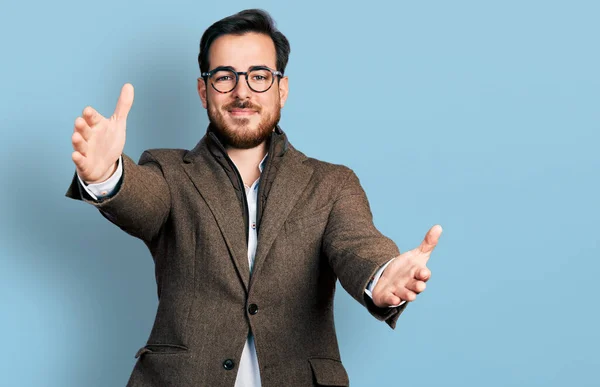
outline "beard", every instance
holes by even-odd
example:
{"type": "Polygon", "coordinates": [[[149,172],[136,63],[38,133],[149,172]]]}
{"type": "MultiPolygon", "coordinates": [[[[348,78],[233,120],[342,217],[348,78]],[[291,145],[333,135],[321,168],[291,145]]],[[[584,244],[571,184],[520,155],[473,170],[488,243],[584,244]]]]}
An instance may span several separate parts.
{"type": "Polygon", "coordinates": [[[223,145],[239,149],[248,149],[256,147],[268,139],[279,121],[281,108],[279,103],[271,114],[261,115],[263,108],[248,101],[244,102],[236,100],[231,103],[225,105],[220,109],[208,103],[207,110],[209,120],[212,128],[223,145]],[[249,109],[255,110],[262,118],[255,128],[250,127],[250,119],[242,117],[233,117],[235,128],[227,124],[225,116],[232,108],[249,109]]]}

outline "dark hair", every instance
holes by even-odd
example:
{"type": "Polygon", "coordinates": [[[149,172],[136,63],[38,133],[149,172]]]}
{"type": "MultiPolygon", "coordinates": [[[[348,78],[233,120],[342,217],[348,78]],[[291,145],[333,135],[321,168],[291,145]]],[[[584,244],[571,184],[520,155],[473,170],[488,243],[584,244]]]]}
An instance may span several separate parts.
{"type": "Polygon", "coordinates": [[[216,22],[209,27],[203,34],[200,43],[200,51],[198,57],[198,61],[201,73],[209,71],[209,60],[208,56],[210,47],[215,40],[221,36],[230,34],[237,35],[242,35],[249,32],[261,33],[269,36],[273,40],[276,51],[276,62],[277,70],[283,73],[287,64],[290,51],[289,41],[280,31],[276,29],[274,21],[266,11],[258,9],[249,9],[227,17],[216,22]]]}

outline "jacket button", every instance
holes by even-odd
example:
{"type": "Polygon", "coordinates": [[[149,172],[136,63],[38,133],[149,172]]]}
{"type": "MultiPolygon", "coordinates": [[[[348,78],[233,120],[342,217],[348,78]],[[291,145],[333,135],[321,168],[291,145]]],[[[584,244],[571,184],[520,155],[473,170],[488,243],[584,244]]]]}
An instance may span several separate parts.
{"type": "Polygon", "coordinates": [[[235,364],[234,363],[231,359],[228,359],[223,362],[223,367],[227,370],[231,370],[233,369],[235,364]]]}
{"type": "Polygon", "coordinates": [[[248,311],[251,315],[255,315],[258,311],[258,306],[255,304],[250,304],[248,310],[248,311]]]}

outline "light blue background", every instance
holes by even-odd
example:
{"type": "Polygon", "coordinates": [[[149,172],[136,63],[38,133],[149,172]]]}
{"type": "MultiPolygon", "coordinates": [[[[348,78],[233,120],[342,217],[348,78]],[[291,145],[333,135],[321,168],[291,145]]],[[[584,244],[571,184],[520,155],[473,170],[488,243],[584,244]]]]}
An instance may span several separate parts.
{"type": "Polygon", "coordinates": [[[310,156],[350,166],[357,172],[369,197],[377,226],[405,251],[418,245],[428,228],[439,222],[445,231],[429,263],[433,274],[426,291],[404,312],[395,331],[374,319],[342,290],[336,297],[336,320],[342,357],[354,386],[598,386],[599,348],[599,197],[600,7],[595,1],[294,2],[160,2],[111,0],[102,2],[4,2],[0,14],[1,66],[0,120],[3,134],[1,143],[0,320],[3,348],[0,358],[1,386],[124,386],[135,363],[134,354],[148,337],[157,304],[151,257],[144,245],[108,222],[90,206],[64,197],[73,174],[71,138],[74,120],[88,103],[107,115],[112,113],[122,83],[132,82],[137,94],[130,114],[125,152],[136,160],[144,149],[159,147],[192,148],[204,132],[208,120],[196,93],[198,43],[203,30],[216,20],[251,6],[269,10],[293,47],[288,68],[291,92],[280,123],[294,145],[310,156]]]}

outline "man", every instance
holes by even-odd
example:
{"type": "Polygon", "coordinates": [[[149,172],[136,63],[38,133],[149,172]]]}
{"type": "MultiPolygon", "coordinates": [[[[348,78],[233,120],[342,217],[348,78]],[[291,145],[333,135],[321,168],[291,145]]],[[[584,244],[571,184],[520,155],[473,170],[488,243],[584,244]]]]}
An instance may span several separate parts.
{"type": "Polygon", "coordinates": [[[93,204],[106,218],[130,234],[144,241],[153,256],[160,303],[148,343],[140,349],[128,386],[298,386],[317,385],[346,386],[350,382],[340,359],[334,326],[333,303],[336,280],[374,316],[394,328],[397,319],[408,303],[424,290],[431,273],[425,265],[441,233],[441,227],[434,225],[418,248],[400,255],[396,245],[374,227],[368,201],[356,175],[348,168],[307,157],[292,146],[277,123],[288,95],[288,78],[284,74],[290,50],[289,43],[265,11],[247,10],[218,21],[206,30],[200,42],[198,92],[210,122],[206,133],[193,150],[157,149],[145,151],[137,164],[123,153],[127,115],[133,103],[133,86],[124,85],[114,114],[107,119],[88,106],[76,120],[72,139],[76,172],[66,196],[93,204]]]}

